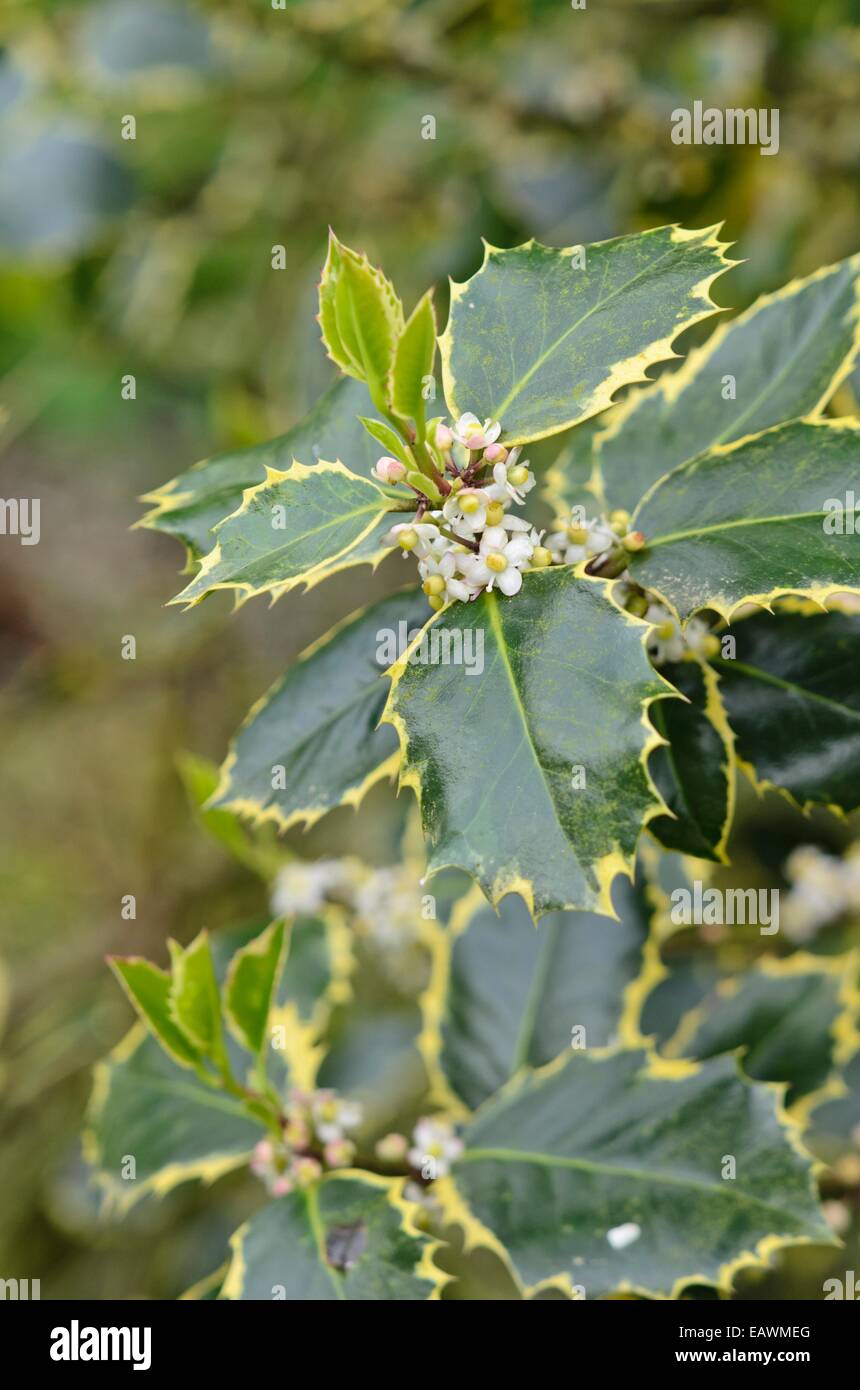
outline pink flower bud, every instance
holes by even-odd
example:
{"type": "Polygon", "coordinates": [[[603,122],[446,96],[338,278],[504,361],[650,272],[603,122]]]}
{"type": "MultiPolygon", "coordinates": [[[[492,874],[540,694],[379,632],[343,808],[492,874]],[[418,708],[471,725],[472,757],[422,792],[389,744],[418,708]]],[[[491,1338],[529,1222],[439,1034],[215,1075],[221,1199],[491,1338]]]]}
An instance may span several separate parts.
{"type": "Polygon", "coordinates": [[[347,1167],[352,1163],[355,1153],[355,1145],[349,1140],[341,1138],[331,1141],[324,1146],[324,1157],[326,1165],[330,1168],[338,1168],[347,1167]]]}
{"type": "Polygon", "coordinates": [[[504,463],[508,456],[508,450],[502,445],[495,443],[490,445],[485,449],[484,456],[484,460],[488,463],[493,464],[501,462],[504,463]]]}
{"type": "Polygon", "coordinates": [[[394,1132],[385,1136],[377,1142],[375,1149],[377,1157],[384,1163],[395,1164],[401,1162],[405,1159],[409,1144],[405,1136],[399,1133],[394,1132]]]}
{"type": "Polygon", "coordinates": [[[293,1190],[293,1183],[288,1175],[284,1174],[274,1179],[271,1185],[271,1192],[274,1197],[280,1197],[286,1195],[293,1190]]]}
{"type": "Polygon", "coordinates": [[[454,441],[454,436],[452,430],[446,425],[440,424],[436,426],[435,441],[437,447],[442,450],[446,450],[450,449],[454,441]]]}
{"type": "Polygon", "coordinates": [[[377,461],[372,470],[375,476],[382,482],[390,484],[399,483],[406,475],[407,470],[399,460],[388,456],[383,456],[377,461]]]}

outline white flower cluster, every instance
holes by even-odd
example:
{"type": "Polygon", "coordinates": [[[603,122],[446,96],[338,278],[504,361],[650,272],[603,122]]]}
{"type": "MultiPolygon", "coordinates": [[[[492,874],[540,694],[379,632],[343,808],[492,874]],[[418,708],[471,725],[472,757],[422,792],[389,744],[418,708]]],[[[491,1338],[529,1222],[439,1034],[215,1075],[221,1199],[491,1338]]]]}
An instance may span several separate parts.
{"type": "Polygon", "coordinates": [[[814,845],[799,846],[788,858],[785,869],[793,885],[784,905],[782,916],[786,935],[798,944],[811,940],[821,928],[849,913],[860,913],[860,843],[851,847],[843,858],[829,855],[814,845]]]}
{"type": "Polygon", "coordinates": [[[295,1089],[289,1093],[289,1107],[280,1142],[272,1139],[261,1140],[255,1147],[250,1164],[251,1171],[262,1180],[271,1195],[278,1197],[309,1186],[320,1178],[325,1168],[336,1169],[350,1166],[355,1154],[355,1145],[346,1135],[362,1122],[362,1108],[357,1103],[338,1097],[333,1090],[327,1089],[306,1092],[295,1089]]]}
{"type": "Polygon", "coordinates": [[[313,862],[293,861],[283,866],[279,871],[273,884],[270,899],[272,914],[277,917],[312,916],[332,897],[340,897],[351,892],[357,881],[358,866],[351,861],[330,859],[313,862]]]}
{"type": "MultiPolygon", "coordinates": [[[[511,512],[512,505],[520,505],[536,483],[526,460],[520,460],[520,447],[509,449],[498,443],[502,425],[491,421],[480,422],[472,413],[465,413],[453,428],[437,423],[432,442],[444,499],[440,506],[420,506],[415,521],[395,525],[386,537],[386,542],[416,556],[423,586],[432,607],[438,610],[449,600],[469,601],[485,590],[497,589],[511,597],[522,587],[522,570],[549,566],[553,556],[541,545],[542,535],[526,519],[511,512]]],[[[376,477],[388,483],[401,482],[407,471],[400,461],[382,457],[375,466],[376,477]]]]}
{"type": "MultiPolygon", "coordinates": [[[[405,1162],[426,1181],[433,1181],[445,1176],[450,1172],[451,1164],[463,1153],[464,1142],[457,1136],[451,1123],[438,1117],[422,1117],[415,1123],[411,1143],[404,1135],[395,1132],[386,1136],[377,1143],[375,1152],[383,1163],[400,1165],[405,1162]]],[[[422,1191],[413,1185],[413,1197],[420,1197],[422,1191]]]]}

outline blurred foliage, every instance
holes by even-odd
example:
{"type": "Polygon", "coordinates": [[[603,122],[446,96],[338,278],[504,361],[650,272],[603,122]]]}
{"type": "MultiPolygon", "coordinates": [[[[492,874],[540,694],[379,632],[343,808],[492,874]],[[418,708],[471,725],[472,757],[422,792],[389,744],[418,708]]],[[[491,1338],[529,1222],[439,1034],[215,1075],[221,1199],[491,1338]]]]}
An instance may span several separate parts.
{"type": "MultiPolygon", "coordinates": [[[[7,0],[0,23],[0,435],[3,495],[42,498],[42,544],[27,548],[3,538],[0,622],[5,793],[0,872],[5,902],[0,948],[11,978],[1,977],[0,1274],[42,1278],[44,1296],[172,1296],[210,1270],[236,1213],[184,1189],[160,1206],[146,1204],[123,1230],[96,1227],[76,1145],[91,1063],[122,1033],[129,1013],[102,964],[107,950],[164,956],[164,938],[248,919],[266,908],[259,881],[200,832],[176,768],[183,748],[217,759],[243,711],[309,640],[352,607],[349,578],[287,608],[249,608],[230,626],[217,599],[186,616],[159,608],[176,587],[174,545],[146,532],[128,536],[139,495],[207,453],[264,439],[298,420],[330,378],[314,325],[314,288],[329,222],[388,269],[410,303],[429,282],[475,271],[482,237],[505,246],[534,235],[553,244],[584,242],[677,219],[694,228],[723,220],[746,262],[720,285],[722,301],[740,307],[758,293],[856,250],[860,211],[860,38],[857,1],[595,0],[582,12],[559,0],[291,0],[215,0],[190,6],[169,0],[7,0]],[[671,144],[670,112],[694,102],[780,108],[780,151],[671,144]],[[137,895],[137,920],[121,921],[120,898],[137,895]],[[137,637],[137,661],[120,660],[123,635],[137,637]],[[121,399],[120,379],[135,375],[136,400],[121,399]],[[275,246],[285,247],[285,271],[271,269],[275,246]]],[[[301,842],[303,853],[351,852],[390,862],[399,816],[381,789],[360,814],[337,812],[301,842]]],[[[811,836],[810,826],[770,796],[743,822],[735,843],[745,883],[781,873],[784,836],[811,836]]],[[[766,1286],[773,1297],[820,1288],[821,1272],[798,1259],[766,1286]]],[[[842,840],[830,820],[811,837],[842,840]]]]}

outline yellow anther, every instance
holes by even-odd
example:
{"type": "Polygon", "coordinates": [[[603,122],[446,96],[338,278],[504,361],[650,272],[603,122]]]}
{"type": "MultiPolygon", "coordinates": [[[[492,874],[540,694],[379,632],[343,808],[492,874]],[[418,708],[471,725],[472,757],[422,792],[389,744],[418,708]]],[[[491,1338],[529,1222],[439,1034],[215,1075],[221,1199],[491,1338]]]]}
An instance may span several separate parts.
{"type": "Polygon", "coordinates": [[[471,515],[475,513],[480,509],[481,503],[481,499],[475,492],[463,492],[460,498],[459,505],[462,512],[467,515],[471,515]]]}
{"type": "Polygon", "coordinates": [[[485,562],[488,568],[495,572],[499,573],[503,571],[507,568],[507,560],[503,554],[499,552],[492,552],[485,557],[485,562]]]}
{"type": "Polygon", "coordinates": [[[512,486],[517,487],[524,485],[529,480],[529,470],[523,465],[516,465],[509,469],[507,475],[508,480],[512,486]]]}
{"type": "Polygon", "coordinates": [[[397,539],[397,543],[401,549],[407,552],[413,550],[418,542],[418,536],[414,529],[408,528],[399,533],[397,539]]]}
{"type": "Polygon", "coordinates": [[[588,533],[586,528],[571,525],[566,528],[567,539],[573,544],[581,545],[585,543],[588,533]]]}

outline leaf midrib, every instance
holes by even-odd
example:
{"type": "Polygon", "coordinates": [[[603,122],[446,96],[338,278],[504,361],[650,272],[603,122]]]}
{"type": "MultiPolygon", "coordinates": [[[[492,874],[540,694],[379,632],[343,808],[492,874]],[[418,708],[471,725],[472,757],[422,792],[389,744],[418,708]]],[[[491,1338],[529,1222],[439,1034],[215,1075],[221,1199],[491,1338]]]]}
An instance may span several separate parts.
{"type": "MultiPolygon", "coordinates": [[[[372,520],[353,540],[332,555],[316,561],[308,569],[308,574],[322,566],[340,558],[367,538],[374,526],[391,508],[384,505],[387,500],[383,495],[379,500],[348,512],[342,513],[320,525],[302,532],[275,549],[260,551],[239,568],[232,570],[232,581],[237,579],[262,560],[274,562],[286,556],[290,549],[329,529],[342,526],[353,518],[373,512],[372,520]]],[[[294,576],[283,576],[274,583],[294,576]]]]}
{"type": "Polygon", "coordinates": [[[719,657],[712,657],[711,661],[713,665],[730,672],[741,672],[753,679],[798,695],[807,700],[822,704],[860,723],[860,712],[853,709],[828,696],[822,695],[803,686],[783,679],[763,670],[735,660],[730,660],[719,657]]]}
{"type": "Polygon", "coordinates": [[[812,512],[800,512],[756,518],[739,518],[728,521],[710,524],[685,531],[679,531],[647,539],[643,555],[650,549],[685,539],[697,539],[715,533],[735,529],[821,518],[823,512],[819,509],[812,512]]]}
{"type": "Polygon", "coordinates": [[[494,419],[500,419],[506,410],[517,398],[534,375],[549,359],[572,333],[576,331],[592,314],[603,308],[620,294],[627,290],[646,274],[654,270],[657,266],[677,249],[673,242],[669,249],[663,253],[629,280],[620,286],[604,299],[599,299],[554,342],[545,351],[522,377],[501,404],[493,409],[491,413],[494,419]]]}
{"type": "MultiPolygon", "coordinates": [[[[466,1150],[456,1162],[455,1169],[470,1162],[489,1160],[493,1161],[529,1163],[539,1166],[564,1168],[613,1177],[624,1177],[648,1183],[665,1185],[717,1195],[733,1196],[738,1189],[728,1189],[723,1181],[719,1186],[698,1179],[677,1177],[667,1174],[657,1174],[638,1169],[608,1164],[601,1164],[583,1158],[567,1157],[501,1148],[475,1148],[466,1150]]],[[[740,1191],[740,1204],[756,1206],[763,1211],[779,1213],[783,1217],[789,1214],[785,1209],[763,1199],[740,1191]]]]}

